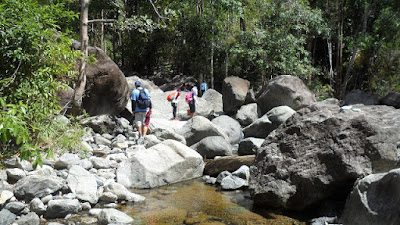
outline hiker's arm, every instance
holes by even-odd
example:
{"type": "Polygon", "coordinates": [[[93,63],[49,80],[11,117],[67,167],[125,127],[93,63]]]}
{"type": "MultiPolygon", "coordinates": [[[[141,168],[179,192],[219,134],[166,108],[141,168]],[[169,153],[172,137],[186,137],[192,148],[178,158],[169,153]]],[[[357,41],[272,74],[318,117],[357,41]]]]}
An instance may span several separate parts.
{"type": "Polygon", "coordinates": [[[131,106],[132,112],[133,113],[134,113],[136,108],[136,100],[131,100],[131,104],[132,108],[131,106]]]}

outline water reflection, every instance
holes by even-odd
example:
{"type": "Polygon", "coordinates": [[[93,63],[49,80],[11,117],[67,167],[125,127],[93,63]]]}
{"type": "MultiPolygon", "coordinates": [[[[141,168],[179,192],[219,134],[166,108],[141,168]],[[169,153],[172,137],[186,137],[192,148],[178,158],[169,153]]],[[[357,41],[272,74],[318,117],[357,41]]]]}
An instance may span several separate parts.
{"type": "Polygon", "coordinates": [[[306,224],[288,217],[264,211],[263,216],[252,212],[252,202],[247,192],[237,191],[226,192],[217,190],[217,188],[206,184],[199,179],[190,181],[154,189],[142,190],[131,190],[134,192],[142,195],[146,197],[146,202],[139,204],[130,204],[122,206],[121,210],[133,217],[139,219],[144,224],[198,224],[202,225],[209,224],[230,224],[234,225],[267,224],[306,224]]]}

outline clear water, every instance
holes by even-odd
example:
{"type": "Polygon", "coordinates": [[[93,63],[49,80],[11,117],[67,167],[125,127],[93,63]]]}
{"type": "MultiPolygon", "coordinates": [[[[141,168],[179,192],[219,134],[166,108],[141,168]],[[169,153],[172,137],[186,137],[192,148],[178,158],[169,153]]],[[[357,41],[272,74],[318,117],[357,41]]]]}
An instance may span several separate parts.
{"type": "Polygon", "coordinates": [[[252,208],[253,203],[247,191],[219,191],[216,187],[206,184],[200,180],[192,180],[158,188],[142,190],[131,190],[135,193],[141,194],[146,197],[145,203],[124,205],[119,209],[133,217],[142,224],[195,224],[204,225],[208,224],[213,225],[224,224],[235,225],[266,224],[278,224],[282,225],[289,224],[307,224],[303,221],[300,221],[274,212],[256,210],[252,208]],[[258,213],[253,212],[258,211],[258,213]]]}

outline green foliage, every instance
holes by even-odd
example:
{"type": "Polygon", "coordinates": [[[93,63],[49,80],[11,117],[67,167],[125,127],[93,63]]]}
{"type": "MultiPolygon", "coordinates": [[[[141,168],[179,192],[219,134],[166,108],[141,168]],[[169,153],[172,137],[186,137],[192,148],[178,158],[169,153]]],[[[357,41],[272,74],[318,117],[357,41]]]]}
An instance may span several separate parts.
{"type": "Polygon", "coordinates": [[[5,0],[0,5],[0,39],[5,41],[0,42],[0,68],[0,82],[1,110],[0,129],[2,156],[19,151],[20,158],[27,159],[34,158],[34,165],[41,165],[41,151],[50,151],[38,138],[47,126],[43,126],[51,117],[59,111],[57,103],[57,92],[62,88],[61,81],[68,76],[73,75],[72,71],[76,58],[81,54],[70,49],[72,41],[59,31],[60,27],[59,21],[64,22],[78,18],[75,14],[65,9],[63,4],[57,4],[41,5],[33,0],[20,1],[16,0],[5,0]]]}
{"type": "Polygon", "coordinates": [[[253,22],[252,29],[242,33],[240,39],[235,46],[234,51],[237,63],[233,63],[237,67],[235,70],[240,72],[240,68],[246,68],[247,78],[253,81],[257,81],[263,76],[272,76],[286,74],[296,75],[305,80],[311,75],[317,75],[321,73],[314,67],[310,57],[310,53],[305,47],[307,43],[307,39],[311,37],[326,35],[329,30],[323,21],[321,12],[318,10],[313,10],[307,5],[305,1],[258,1],[249,7],[253,10],[256,8],[260,9],[259,17],[254,17],[253,22]]]}

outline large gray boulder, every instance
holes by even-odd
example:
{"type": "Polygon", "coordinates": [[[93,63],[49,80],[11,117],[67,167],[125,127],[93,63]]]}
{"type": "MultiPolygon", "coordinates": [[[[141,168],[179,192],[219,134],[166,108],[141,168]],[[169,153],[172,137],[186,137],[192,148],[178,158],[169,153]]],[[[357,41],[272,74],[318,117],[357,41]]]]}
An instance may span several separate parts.
{"type": "MultiPolygon", "coordinates": [[[[88,49],[88,55],[94,55],[97,61],[93,64],[88,64],[86,67],[86,76],[87,80],[85,90],[85,94],[82,100],[82,105],[83,107],[89,115],[98,115],[105,114],[116,115],[123,111],[127,103],[129,95],[128,94],[129,88],[125,76],[116,63],[112,61],[110,57],[100,48],[90,46],[88,49]]],[[[80,43],[76,40],[72,45],[73,49],[80,50],[80,43]]],[[[78,64],[75,68],[78,69],[78,64]]]]}
{"type": "Polygon", "coordinates": [[[204,167],[204,163],[201,155],[192,149],[181,143],[174,140],[167,140],[148,149],[138,149],[132,153],[129,159],[121,163],[117,170],[117,182],[128,188],[151,188],[178,182],[195,178],[202,176],[204,167]]]}
{"type": "Polygon", "coordinates": [[[226,78],[225,78],[222,85],[223,107],[224,112],[228,114],[235,114],[240,107],[244,104],[250,86],[250,82],[241,78],[237,77],[228,77],[226,78]]]}
{"type": "Polygon", "coordinates": [[[400,224],[400,209],[398,206],[400,203],[400,191],[399,187],[400,183],[400,169],[394,169],[387,173],[371,174],[357,181],[347,200],[344,211],[341,217],[340,222],[344,224],[361,225],[393,225],[400,224]]]}
{"type": "Polygon", "coordinates": [[[262,114],[266,113],[273,108],[279,106],[286,105],[297,111],[298,110],[316,101],[315,96],[302,81],[300,78],[294,76],[288,75],[282,75],[274,78],[270,80],[268,84],[262,89],[258,98],[257,103],[261,110],[262,114]]]}
{"type": "Polygon", "coordinates": [[[375,105],[379,104],[379,100],[377,96],[375,95],[370,94],[360,90],[353,90],[346,94],[346,95],[344,99],[344,104],[347,105],[361,104],[368,105],[375,105]]]}
{"type": "Polygon", "coordinates": [[[202,140],[203,138],[213,136],[220,136],[224,138],[228,141],[230,139],[224,131],[209,120],[207,118],[200,116],[195,116],[186,123],[182,128],[177,131],[177,133],[183,136],[186,140],[187,145],[190,146],[202,140]]]}
{"type": "Polygon", "coordinates": [[[47,195],[52,194],[57,191],[61,189],[65,184],[65,180],[59,177],[53,177],[45,176],[34,175],[30,176],[27,176],[19,180],[13,188],[14,194],[18,199],[32,199],[36,197],[41,198],[47,195]]]}
{"type": "Polygon", "coordinates": [[[93,204],[97,203],[98,199],[97,192],[97,186],[96,177],[91,173],[82,167],[77,165],[73,165],[69,170],[69,174],[67,178],[68,185],[71,191],[75,194],[77,198],[83,201],[87,201],[93,204]]]}
{"type": "Polygon", "coordinates": [[[264,138],[266,137],[281,124],[284,122],[296,112],[288,106],[279,106],[272,109],[263,116],[248,126],[243,129],[244,135],[246,138],[249,137],[264,138]]]}
{"type": "Polygon", "coordinates": [[[196,150],[199,154],[205,158],[211,159],[215,157],[216,156],[229,156],[233,155],[232,151],[232,147],[229,142],[226,141],[223,137],[219,136],[211,136],[203,139],[199,142],[191,146],[192,149],[196,150]]]}
{"type": "Polygon", "coordinates": [[[242,135],[241,126],[238,121],[226,115],[222,115],[222,116],[217,117],[210,121],[222,129],[227,135],[229,139],[230,144],[238,144],[241,139],[242,135]]]}
{"type": "Polygon", "coordinates": [[[259,120],[259,109],[257,105],[257,103],[253,103],[245,105],[244,105],[240,107],[235,116],[236,120],[243,126],[247,126],[251,124],[257,120],[258,118],[259,120]]]}
{"type": "Polygon", "coordinates": [[[202,99],[206,100],[207,103],[211,104],[212,107],[214,112],[215,113],[219,115],[223,113],[223,99],[222,94],[221,94],[217,91],[213,89],[208,89],[205,94],[201,97],[202,99]]]}
{"type": "Polygon", "coordinates": [[[355,105],[351,108],[341,108],[337,105],[323,102],[313,104],[306,108],[300,110],[267,137],[263,145],[259,150],[255,160],[255,166],[251,167],[251,177],[250,188],[256,204],[265,206],[282,207],[295,210],[301,210],[308,206],[319,203],[325,199],[333,196],[337,199],[344,199],[357,178],[373,173],[389,171],[394,168],[398,167],[400,150],[398,146],[400,142],[400,111],[388,106],[373,106],[355,105]]]}

